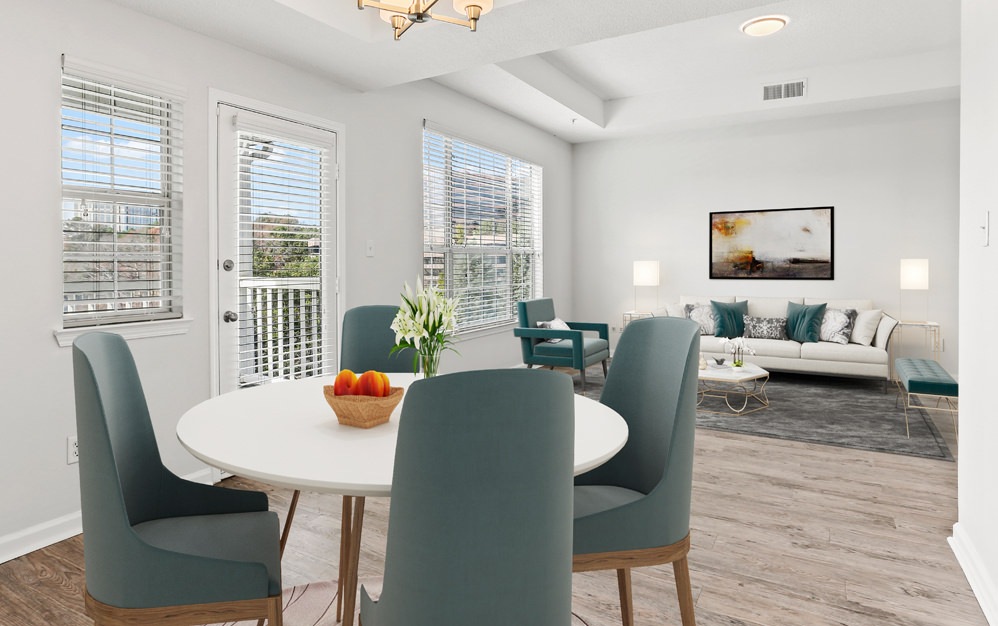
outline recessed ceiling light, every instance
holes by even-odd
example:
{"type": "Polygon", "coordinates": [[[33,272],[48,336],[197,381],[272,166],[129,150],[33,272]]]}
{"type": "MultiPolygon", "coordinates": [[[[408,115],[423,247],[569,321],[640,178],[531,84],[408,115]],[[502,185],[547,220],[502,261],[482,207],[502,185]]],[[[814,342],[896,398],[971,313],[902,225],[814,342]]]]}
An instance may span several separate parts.
{"type": "Polygon", "coordinates": [[[768,15],[754,18],[749,20],[742,24],[740,28],[742,32],[749,36],[758,37],[767,36],[775,33],[782,29],[789,21],[789,17],[782,15],[768,15]]]}

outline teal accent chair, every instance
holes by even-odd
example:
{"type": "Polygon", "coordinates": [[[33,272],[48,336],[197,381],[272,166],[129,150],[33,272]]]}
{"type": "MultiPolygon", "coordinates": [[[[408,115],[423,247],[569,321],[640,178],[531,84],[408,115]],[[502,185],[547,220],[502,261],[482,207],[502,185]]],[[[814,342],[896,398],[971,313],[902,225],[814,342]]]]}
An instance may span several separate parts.
{"type": "Polygon", "coordinates": [[[567,626],[571,623],[572,509],[574,438],[574,400],[571,380],[556,372],[506,369],[457,373],[414,382],[407,391],[400,419],[394,469],[382,593],[376,603],[362,587],[360,617],[363,626],[428,626],[457,625],[492,626],[567,626]]]}
{"type": "Polygon", "coordinates": [[[571,330],[546,329],[537,327],[537,322],[550,321],[556,318],[553,299],[544,298],[518,302],[519,327],[514,328],[514,336],[520,338],[523,363],[530,368],[534,366],[565,367],[580,371],[582,388],[584,393],[586,382],[586,367],[601,361],[605,378],[607,374],[607,362],[610,356],[608,339],[609,333],[608,325],[604,323],[566,322],[571,330]],[[597,331],[598,337],[586,336],[582,331],[597,331]],[[551,339],[562,340],[552,344],[551,339]]]}
{"type": "Polygon", "coordinates": [[[162,464],[139,376],[130,350],[121,335],[94,331],[78,337],[73,343],[73,355],[85,569],[85,611],[98,624],[127,624],[185,625],[266,618],[271,626],[283,624],[278,514],[268,511],[268,499],[264,493],[234,490],[185,481],[171,472],[162,464]]]}
{"type": "Polygon", "coordinates": [[[630,568],[673,563],[683,626],[694,626],[695,620],[688,564],[694,438],[698,381],[699,326],[690,320],[663,317],[638,320],[627,326],[615,350],[614,361],[600,401],[621,414],[629,426],[626,446],[605,464],[575,479],[574,572],[617,569],[623,625],[633,626],[630,568]]]}
{"type": "Polygon", "coordinates": [[[392,305],[365,305],[349,309],[344,313],[341,342],[340,369],[349,369],[358,374],[368,370],[374,370],[387,373],[398,372],[412,372],[414,350],[408,349],[393,353],[391,351],[395,344],[395,333],[390,327],[400,307],[392,305]]]}

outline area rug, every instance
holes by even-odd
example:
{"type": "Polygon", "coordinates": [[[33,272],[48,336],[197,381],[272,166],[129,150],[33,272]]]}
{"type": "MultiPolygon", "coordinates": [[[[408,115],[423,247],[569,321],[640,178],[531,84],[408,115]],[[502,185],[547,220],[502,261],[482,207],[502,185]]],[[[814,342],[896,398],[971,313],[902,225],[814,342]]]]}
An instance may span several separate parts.
{"type": "MultiPolygon", "coordinates": [[[[336,626],[336,614],[337,581],[304,584],[285,589],[283,594],[284,604],[283,618],[284,626],[336,626]]],[[[363,583],[374,598],[380,594],[380,579],[363,583]]],[[[592,622],[573,611],[572,626],[593,626],[592,622]]],[[[257,626],[257,620],[250,621],[228,622],[222,624],[205,626],[257,626]]],[[[359,590],[357,607],[359,607],[359,590]]]]}
{"type": "MultiPolygon", "coordinates": [[[[904,411],[890,386],[885,393],[882,381],[780,373],[774,372],[766,388],[770,406],[744,415],[716,414],[698,410],[697,427],[828,445],[953,461],[953,456],[932,420],[924,409],[909,410],[910,439],[905,436],[904,411]]],[[[586,397],[599,399],[604,381],[600,365],[587,368],[586,397]]],[[[702,408],[716,410],[726,408],[723,400],[708,397],[702,408]]],[[[581,393],[580,376],[574,376],[576,391],[581,393]]],[[[757,405],[750,400],[750,409],[757,405]]]]}

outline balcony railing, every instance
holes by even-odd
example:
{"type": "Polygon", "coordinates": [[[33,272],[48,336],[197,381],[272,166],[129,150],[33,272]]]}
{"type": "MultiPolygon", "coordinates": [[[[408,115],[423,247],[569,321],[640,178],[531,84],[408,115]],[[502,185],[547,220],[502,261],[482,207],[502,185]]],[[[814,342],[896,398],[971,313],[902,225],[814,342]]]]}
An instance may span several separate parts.
{"type": "Polygon", "coordinates": [[[278,379],[297,379],[330,373],[334,364],[326,338],[333,336],[325,332],[321,278],[252,278],[240,280],[239,351],[239,374],[240,386],[251,386],[278,379]]]}

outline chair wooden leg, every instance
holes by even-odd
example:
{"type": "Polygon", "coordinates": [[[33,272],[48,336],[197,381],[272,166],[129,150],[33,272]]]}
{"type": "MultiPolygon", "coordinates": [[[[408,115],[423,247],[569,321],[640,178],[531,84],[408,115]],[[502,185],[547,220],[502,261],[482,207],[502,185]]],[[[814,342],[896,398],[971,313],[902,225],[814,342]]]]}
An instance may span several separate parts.
{"type": "Polygon", "coordinates": [[[581,379],[581,390],[583,394],[585,393],[586,383],[586,370],[584,366],[580,371],[581,379]]]}
{"type": "Polygon", "coordinates": [[[622,622],[623,626],[633,626],[634,622],[633,613],[633,607],[631,587],[631,577],[629,568],[617,569],[617,574],[622,622]]]}
{"type": "Polygon", "coordinates": [[[693,601],[692,590],[687,557],[683,557],[673,562],[676,583],[682,622],[682,626],[695,626],[694,602],[693,601]]]}
{"type": "Polygon", "coordinates": [[[607,360],[603,360],[601,363],[602,365],[602,369],[604,374],[604,378],[606,378],[608,373],[608,371],[607,360]]]}
{"type": "Polygon", "coordinates": [[[283,598],[279,596],[271,600],[268,610],[268,626],[283,626],[283,598]]]}

